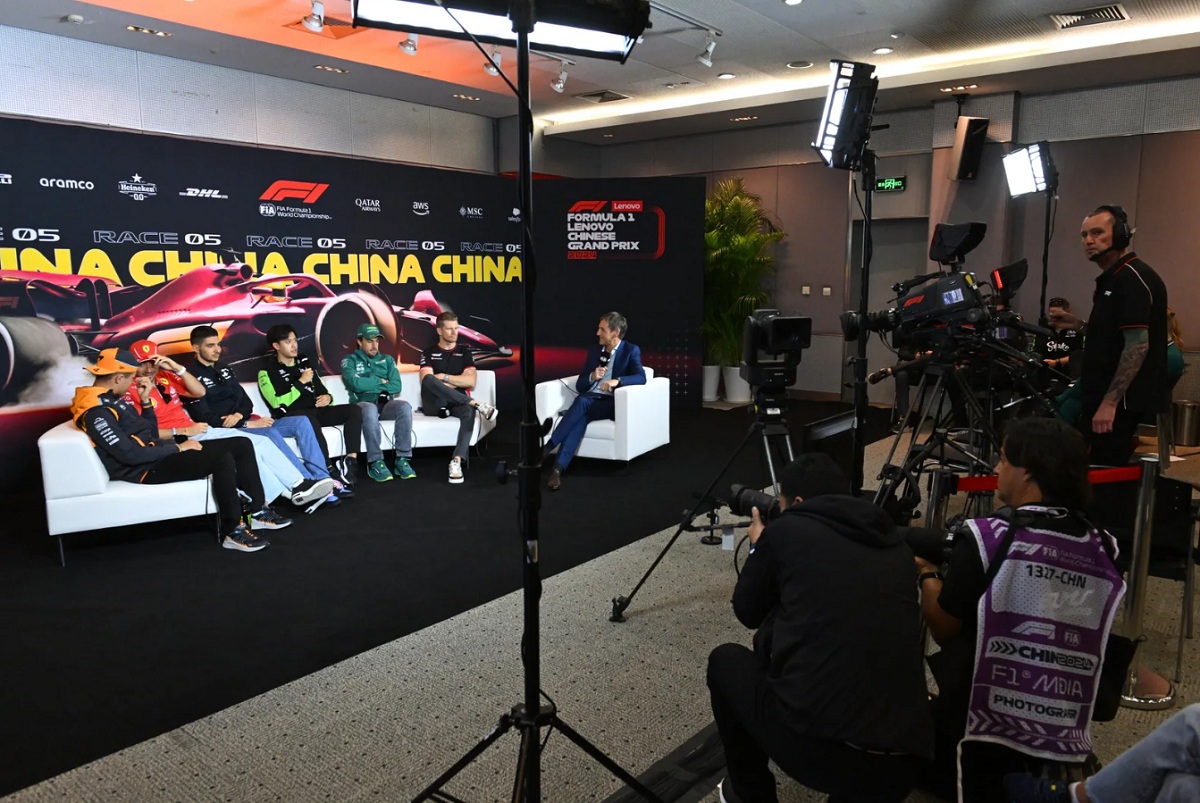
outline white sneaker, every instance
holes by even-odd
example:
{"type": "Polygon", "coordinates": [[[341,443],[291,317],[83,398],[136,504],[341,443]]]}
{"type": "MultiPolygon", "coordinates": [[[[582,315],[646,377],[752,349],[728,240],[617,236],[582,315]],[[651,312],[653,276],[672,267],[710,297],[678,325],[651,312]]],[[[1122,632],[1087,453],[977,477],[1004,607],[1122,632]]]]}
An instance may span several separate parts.
{"type": "Polygon", "coordinates": [[[494,418],[497,412],[496,408],[491,405],[481,401],[474,401],[473,405],[478,413],[483,416],[486,420],[490,420],[494,418]]]}
{"type": "Polygon", "coordinates": [[[464,481],[464,477],[461,465],[461,461],[457,460],[452,460],[449,465],[449,482],[452,484],[459,484],[464,481]]]}

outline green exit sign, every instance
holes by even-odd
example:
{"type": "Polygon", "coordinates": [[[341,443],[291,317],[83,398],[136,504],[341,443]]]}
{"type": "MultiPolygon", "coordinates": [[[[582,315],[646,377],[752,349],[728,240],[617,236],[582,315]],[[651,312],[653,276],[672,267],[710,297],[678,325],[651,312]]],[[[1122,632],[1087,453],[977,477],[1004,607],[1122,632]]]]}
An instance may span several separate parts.
{"type": "Polygon", "coordinates": [[[898,176],[896,177],[880,177],[875,180],[875,192],[901,192],[905,190],[907,185],[906,176],[898,176]]]}

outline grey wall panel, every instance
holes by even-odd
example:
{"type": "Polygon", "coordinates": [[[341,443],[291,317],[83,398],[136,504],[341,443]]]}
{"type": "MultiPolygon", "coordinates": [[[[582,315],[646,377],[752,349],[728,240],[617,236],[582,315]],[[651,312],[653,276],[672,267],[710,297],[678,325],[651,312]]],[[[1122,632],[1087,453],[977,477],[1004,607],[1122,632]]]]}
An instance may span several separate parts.
{"type": "Polygon", "coordinates": [[[722,170],[776,166],[779,162],[779,147],[780,129],[776,127],[763,127],[738,131],[722,132],[711,135],[712,170],[722,170]]]}
{"type": "Polygon", "coordinates": [[[1200,282],[1196,280],[1200,251],[1196,244],[1197,229],[1196,218],[1200,203],[1200,186],[1181,177],[1200,177],[1200,130],[1141,137],[1141,161],[1137,184],[1137,200],[1129,215],[1136,229],[1134,245],[1138,254],[1158,272],[1167,288],[1169,303],[1179,317],[1186,348],[1195,349],[1200,340],[1200,282]]]}
{"type": "Polygon", "coordinates": [[[1200,129],[1200,76],[1177,80],[1156,82],[1149,85],[1147,89],[1146,112],[1144,131],[1148,133],[1200,129]]]}
{"type": "Polygon", "coordinates": [[[0,113],[57,119],[137,129],[142,127],[138,89],[139,82],[137,52],[5,27],[0,27],[0,113]]]}
{"type": "Polygon", "coordinates": [[[793,389],[799,391],[826,393],[840,395],[841,389],[843,338],[839,335],[813,335],[811,347],[804,351],[797,372],[797,382],[793,389]]]}
{"type": "MultiPolygon", "coordinates": [[[[875,193],[873,201],[873,218],[877,220],[904,218],[925,217],[929,216],[929,209],[932,153],[916,153],[901,156],[883,157],[877,161],[877,176],[882,177],[906,176],[908,188],[898,193],[875,193]]],[[[861,220],[862,214],[855,204],[852,209],[854,219],[861,220]]]]}
{"type": "Polygon", "coordinates": [[[870,147],[880,156],[931,151],[934,119],[933,108],[902,111],[876,115],[873,123],[877,125],[888,125],[888,128],[871,133],[870,147]]]}
{"type": "Polygon", "coordinates": [[[492,173],[496,170],[492,141],[492,122],[490,118],[437,108],[429,107],[431,148],[427,163],[465,170],[492,173]]]}
{"type": "Polygon", "coordinates": [[[341,154],[352,152],[349,92],[256,74],[255,80],[258,121],[258,138],[261,143],[305,150],[341,154]]]}
{"type": "Polygon", "coordinates": [[[549,174],[579,178],[601,176],[601,147],[551,138],[546,138],[543,142],[540,161],[535,155],[534,164],[535,170],[549,174]]]}
{"type": "MultiPolygon", "coordinates": [[[[987,142],[1008,142],[1014,139],[1018,99],[1016,93],[1002,93],[998,94],[967,98],[960,113],[964,116],[985,117],[989,119],[987,142]]],[[[946,148],[953,147],[957,118],[960,114],[957,103],[951,99],[934,103],[932,139],[932,148],[946,148]]],[[[1024,106],[1022,102],[1020,114],[1024,115],[1024,106]]]]}
{"type": "Polygon", "coordinates": [[[1021,115],[1018,142],[1027,142],[1098,138],[1142,133],[1146,108],[1147,88],[1144,83],[1103,88],[1024,97],[1021,103],[1021,115]]]}
{"type": "Polygon", "coordinates": [[[815,163],[820,162],[820,157],[811,145],[816,133],[819,121],[813,120],[779,127],[779,165],[795,165],[815,163]]]}
{"type": "MultiPolygon", "coordinates": [[[[1067,298],[1076,312],[1086,318],[1090,311],[1096,268],[1084,258],[1078,232],[1085,216],[1100,203],[1111,203],[1123,205],[1136,222],[1139,218],[1138,186],[1141,156],[1140,138],[1121,138],[1053,143],[1052,153],[1060,175],[1059,199],[1048,263],[1047,298],[1058,296],[1067,298]]],[[[1028,195],[1010,201],[1011,225],[1009,260],[1028,258],[1030,265],[1029,278],[1017,297],[1016,309],[1028,320],[1036,319],[1039,313],[1041,269],[1045,223],[1046,196],[1028,195]]],[[[996,236],[989,230],[988,241],[996,236]]]]}
{"type": "Polygon", "coordinates": [[[138,54],[142,117],[142,127],[148,130],[167,132],[187,136],[247,142],[257,141],[254,74],[220,67],[142,53],[138,54]]]}
{"type": "Polygon", "coordinates": [[[601,157],[602,173],[604,177],[623,177],[709,173],[712,169],[712,155],[711,136],[684,137],[603,147],[601,157]]]}
{"type": "Polygon", "coordinates": [[[351,94],[350,99],[350,111],[352,148],[355,155],[420,164],[431,164],[430,125],[430,107],[401,103],[373,96],[351,94]]]}
{"type": "Polygon", "coordinates": [[[776,306],[784,311],[813,318],[814,333],[840,332],[837,317],[845,308],[846,258],[848,227],[848,182],[852,174],[845,171],[830,169],[821,164],[779,167],[778,215],[781,226],[789,235],[777,246],[776,306]],[[825,285],[831,288],[831,296],[823,296],[821,290],[825,285]],[[810,287],[810,296],[803,295],[803,286],[810,287]]]}
{"type": "Polygon", "coordinates": [[[979,178],[974,181],[952,181],[945,178],[952,149],[942,148],[934,151],[931,171],[929,237],[938,223],[985,222],[988,228],[984,241],[967,258],[967,267],[978,275],[984,274],[1005,263],[1009,252],[1007,233],[1007,220],[1010,200],[1001,160],[1002,155],[1008,150],[1007,146],[990,143],[984,146],[979,178]]]}

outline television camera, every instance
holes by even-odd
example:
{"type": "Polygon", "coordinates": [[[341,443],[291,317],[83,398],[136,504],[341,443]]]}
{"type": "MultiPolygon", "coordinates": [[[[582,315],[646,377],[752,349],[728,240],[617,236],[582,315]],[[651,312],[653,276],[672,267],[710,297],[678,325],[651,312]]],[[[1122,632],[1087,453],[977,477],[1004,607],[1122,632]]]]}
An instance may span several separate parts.
{"type": "Polygon", "coordinates": [[[956,336],[986,337],[992,335],[1006,341],[1012,339],[1012,330],[1038,332],[1042,330],[1021,323],[1016,315],[1007,310],[1007,305],[1026,278],[1028,267],[1026,259],[993,270],[990,277],[991,294],[985,297],[973,274],[964,272],[965,256],[982,242],[986,231],[986,223],[972,222],[960,224],[940,224],[936,226],[929,253],[930,259],[944,266],[945,270],[920,275],[895,284],[892,288],[897,294],[896,305],[889,309],[862,314],[852,311],[843,312],[840,320],[844,337],[853,342],[865,332],[887,333],[893,332],[919,349],[926,350],[956,336]]]}

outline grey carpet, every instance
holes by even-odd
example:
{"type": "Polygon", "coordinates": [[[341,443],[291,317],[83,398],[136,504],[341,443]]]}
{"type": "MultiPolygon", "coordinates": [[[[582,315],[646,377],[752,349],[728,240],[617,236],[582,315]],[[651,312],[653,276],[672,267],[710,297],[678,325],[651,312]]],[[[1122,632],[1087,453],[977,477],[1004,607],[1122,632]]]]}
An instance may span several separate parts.
{"type": "MultiPolygon", "coordinates": [[[[522,674],[518,648],[522,621],[522,598],[518,592],[232,707],[4,798],[11,801],[347,801],[408,800],[493,728],[503,712],[522,700],[522,674]]],[[[705,659],[712,646],[727,640],[749,643],[750,635],[735,622],[728,605],[735,578],[731,552],[699,544],[697,535],[682,536],[632,603],[624,625],[607,622],[611,596],[627,593],[668,540],[667,530],[546,581],[542,602],[543,688],[553,696],[563,719],[629,770],[638,775],[709,724],[711,716],[704,680],[705,659]]],[[[623,785],[557,733],[543,753],[543,800],[559,803],[605,800],[623,785]]],[[[508,800],[519,738],[511,732],[447,788],[469,802],[508,800]]],[[[1139,656],[1168,675],[1173,669],[1174,634],[1178,634],[1181,584],[1152,580],[1146,611],[1151,638],[1139,656]]],[[[1109,760],[1173,713],[1122,711],[1113,722],[1093,726],[1099,757],[1109,760]]],[[[1180,704],[1195,700],[1200,686],[1200,646],[1188,640],[1180,704]]],[[[824,799],[781,777],[781,803],[824,799]]],[[[520,556],[506,544],[480,560],[519,562],[520,556]]],[[[867,477],[875,476],[885,444],[875,444],[868,455],[867,477]]],[[[915,792],[908,800],[923,803],[937,799],[915,792]]],[[[588,538],[584,527],[566,537],[588,538]]],[[[717,801],[715,791],[699,799],[717,801]]]]}

